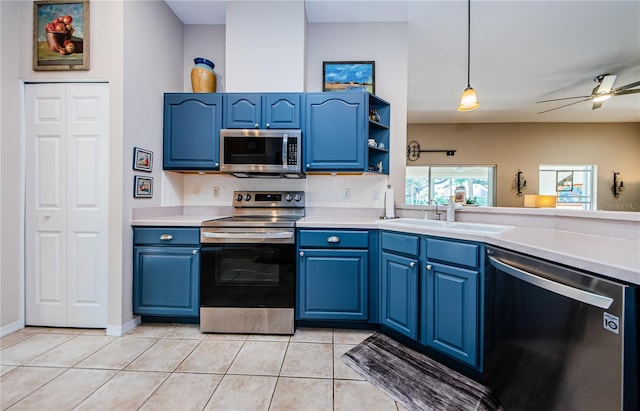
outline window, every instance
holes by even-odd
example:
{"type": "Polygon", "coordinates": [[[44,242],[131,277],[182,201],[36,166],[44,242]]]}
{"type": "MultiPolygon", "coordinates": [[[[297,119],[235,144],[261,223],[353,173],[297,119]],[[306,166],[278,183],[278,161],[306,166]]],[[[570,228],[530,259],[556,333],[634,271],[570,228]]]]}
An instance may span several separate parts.
{"type": "Polygon", "coordinates": [[[441,204],[445,204],[452,198],[457,187],[464,187],[467,199],[481,206],[493,206],[495,202],[495,166],[412,166],[406,168],[406,185],[405,190],[406,196],[405,205],[427,205],[431,199],[441,204]]]}
{"type": "Polygon", "coordinates": [[[596,194],[594,178],[597,174],[595,165],[541,165],[539,168],[539,194],[546,195],[557,195],[556,208],[564,208],[584,210],[596,210],[596,194]]]}

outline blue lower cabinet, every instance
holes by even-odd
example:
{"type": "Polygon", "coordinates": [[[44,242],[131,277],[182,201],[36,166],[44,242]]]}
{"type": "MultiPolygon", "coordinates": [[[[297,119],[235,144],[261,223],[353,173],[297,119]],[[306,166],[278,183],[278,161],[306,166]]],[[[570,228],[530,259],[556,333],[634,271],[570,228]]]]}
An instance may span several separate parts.
{"type": "Polygon", "coordinates": [[[383,252],[381,264],[381,324],[413,339],[418,339],[418,260],[390,253],[383,252]]]}
{"type": "Polygon", "coordinates": [[[461,268],[427,261],[426,270],[424,274],[426,278],[421,283],[421,343],[455,358],[474,367],[479,367],[478,343],[479,339],[479,281],[480,275],[478,271],[461,268]]]}
{"type": "Polygon", "coordinates": [[[368,250],[334,249],[300,249],[298,259],[297,304],[296,315],[297,319],[322,320],[354,320],[363,321],[368,319],[369,295],[368,272],[368,250]]]}
{"type": "Polygon", "coordinates": [[[174,247],[134,246],[134,255],[133,314],[155,316],[199,317],[199,270],[200,262],[199,247],[174,247]]]}

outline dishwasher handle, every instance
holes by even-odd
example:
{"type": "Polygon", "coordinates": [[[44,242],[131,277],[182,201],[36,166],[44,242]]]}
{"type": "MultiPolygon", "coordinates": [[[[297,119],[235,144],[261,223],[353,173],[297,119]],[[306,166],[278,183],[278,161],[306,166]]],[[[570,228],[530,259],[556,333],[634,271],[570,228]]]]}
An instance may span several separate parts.
{"type": "Polygon", "coordinates": [[[603,309],[608,309],[614,303],[612,298],[593,293],[588,291],[573,287],[547,279],[512,266],[501,261],[495,257],[489,256],[490,264],[507,274],[536,286],[560,295],[603,309]]]}

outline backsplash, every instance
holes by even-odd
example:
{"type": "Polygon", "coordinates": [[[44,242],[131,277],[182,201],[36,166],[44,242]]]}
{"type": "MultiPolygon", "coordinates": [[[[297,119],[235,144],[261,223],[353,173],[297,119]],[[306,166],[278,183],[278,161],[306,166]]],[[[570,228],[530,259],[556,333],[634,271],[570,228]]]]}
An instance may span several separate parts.
{"type": "Polygon", "coordinates": [[[182,205],[187,206],[229,206],[232,202],[233,190],[268,191],[272,190],[287,191],[306,191],[306,207],[370,208],[380,208],[384,206],[384,192],[387,182],[387,175],[309,175],[304,179],[279,179],[239,178],[222,174],[185,174],[166,172],[163,174],[162,195],[162,206],[182,205]]]}

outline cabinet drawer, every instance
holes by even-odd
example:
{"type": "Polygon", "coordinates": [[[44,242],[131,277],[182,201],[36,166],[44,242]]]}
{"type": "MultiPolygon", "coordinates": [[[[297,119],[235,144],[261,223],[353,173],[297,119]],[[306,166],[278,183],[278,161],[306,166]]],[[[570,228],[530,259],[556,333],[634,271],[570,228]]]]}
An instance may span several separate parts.
{"type": "Polygon", "coordinates": [[[426,243],[426,252],[427,260],[432,261],[440,261],[470,267],[477,268],[479,264],[480,245],[473,244],[427,238],[426,243]]]}
{"type": "Polygon", "coordinates": [[[200,228],[134,228],[134,244],[163,245],[169,245],[186,244],[199,245],[200,241],[200,228]]]}
{"type": "Polygon", "coordinates": [[[311,247],[334,248],[368,248],[368,231],[327,230],[299,230],[298,242],[300,248],[311,247]]]}
{"type": "Polygon", "coordinates": [[[419,256],[419,237],[417,236],[384,231],[386,232],[382,232],[382,250],[408,255],[415,256],[419,256]]]}

